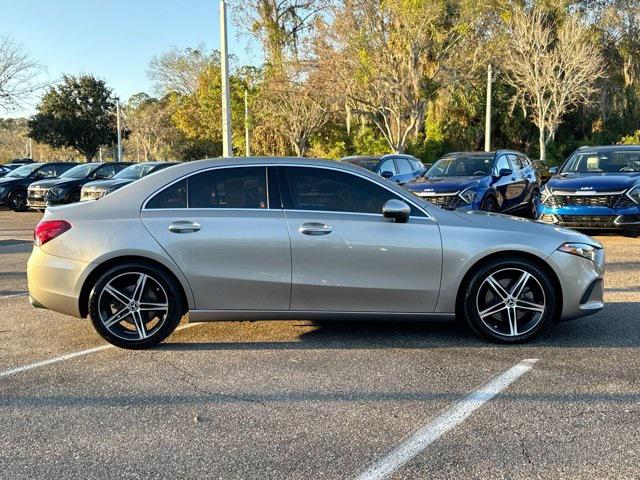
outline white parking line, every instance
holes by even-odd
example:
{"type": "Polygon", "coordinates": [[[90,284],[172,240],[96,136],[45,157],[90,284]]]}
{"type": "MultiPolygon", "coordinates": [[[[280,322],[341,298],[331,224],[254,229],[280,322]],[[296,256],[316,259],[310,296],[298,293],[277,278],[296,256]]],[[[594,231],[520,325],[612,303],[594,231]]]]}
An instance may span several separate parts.
{"type": "Polygon", "coordinates": [[[460,401],[450,406],[441,414],[428,424],[421,428],[389,453],[377,461],[358,476],[358,480],[374,480],[386,478],[423,451],[432,443],[450,430],[459,425],[476,410],[504,390],[517,379],[531,370],[537,359],[525,359],[491,380],[481,387],[468,395],[460,401]]]}
{"type": "MultiPolygon", "coordinates": [[[[28,371],[53,364],[58,363],[75,358],[88,355],[102,351],[107,349],[114,348],[114,345],[106,344],[97,347],[70,353],[49,359],[22,366],[17,367],[0,372],[0,379],[10,376],[28,371]]],[[[175,331],[179,331],[198,325],[202,324],[202,322],[195,323],[189,323],[178,327],[175,331]]]]}

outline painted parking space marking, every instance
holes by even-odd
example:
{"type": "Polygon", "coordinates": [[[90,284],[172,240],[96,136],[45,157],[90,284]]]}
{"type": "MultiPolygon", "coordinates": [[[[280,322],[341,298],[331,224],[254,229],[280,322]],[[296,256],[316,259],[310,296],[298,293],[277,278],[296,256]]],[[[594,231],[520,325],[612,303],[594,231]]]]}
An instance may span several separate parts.
{"type": "Polygon", "coordinates": [[[465,397],[461,400],[445,409],[442,413],[430,422],[422,427],[401,443],[390,452],[376,461],[357,477],[358,480],[377,480],[387,478],[423,451],[432,443],[446,433],[464,422],[471,414],[508,387],[519,378],[530,371],[539,359],[525,359],[508,369],[465,397]]]}
{"type": "Polygon", "coordinates": [[[28,292],[19,292],[17,293],[16,293],[5,295],[0,296],[0,299],[5,299],[19,297],[28,295],[28,292]]]}
{"type": "MultiPolygon", "coordinates": [[[[115,348],[115,346],[109,344],[105,344],[99,346],[62,355],[37,362],[13,368],[0,372],[0,379],[32,370],[80,357],[85,356],[105,350],[115,348]]],[[[202,324],[202,322],[198,322],[196,323],[189,323],[178,327],[175,331],[178,331],[202,324]]]]}

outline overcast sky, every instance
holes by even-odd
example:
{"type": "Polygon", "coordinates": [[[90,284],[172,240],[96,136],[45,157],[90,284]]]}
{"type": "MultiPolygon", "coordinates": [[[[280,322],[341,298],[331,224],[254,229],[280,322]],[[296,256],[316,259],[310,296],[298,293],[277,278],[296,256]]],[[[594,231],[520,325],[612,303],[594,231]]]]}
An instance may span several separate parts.
{"type": "MultiPolygon", "coordinates": [[[[42,80],[56,81],[64,74],[90,73],[105,80],[123,101],[133,94],[142,91],[153,93],[146,73],[150,59],[172,46],[187,47],[203,43],[209,48],[219,49],[219,0],[0,0],[0,34],[9,34],[26,48],[30,55],[47,69],[42,80]]],[[[260,64],[262,56],[257,43],[251,42],[246,34],[238,34],[229,14],[229,51],[238,57],[240,63],[260,64]]],[[[29,116],[35,112],[36,97],[22,111],[0,112],[0,116],[9,117],[29,116]]]]}

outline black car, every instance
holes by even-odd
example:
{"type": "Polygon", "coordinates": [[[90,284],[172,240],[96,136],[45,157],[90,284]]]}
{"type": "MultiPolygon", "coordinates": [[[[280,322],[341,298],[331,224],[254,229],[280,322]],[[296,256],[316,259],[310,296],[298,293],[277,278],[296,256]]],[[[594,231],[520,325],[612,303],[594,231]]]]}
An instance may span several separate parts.
{"type": "Polygon", "coordinates": [[[7,206],[16,211],[26,211],[27,189],[31,183],[47,178],[55,178],[76,166],[76,163],[68,162],[52,162],[50,163],[32,163],[19,166],[0,179],[0,206],[7,206]]]}
{"type": "Polygon", "coordinates": [[[98,180],[90,182],[83,186],[81,192],[81,201],[96,200],[145,176],[155,172],[179,163],[180,162],[145,162],[131,165],[117,173],[113,178],[105,180],[98,180]]]}
{"type": "Polygon", "coordinates": [[[402,185],[421,176],[427,170],[421,161],[411,155],[399,154],[390,154],[381,156],[358,156],[344,157],[340,161],[360,166],[402,185]]]}
{"type": "Polygon", "coordinates": [[[3,177],[21,165],[7,164],[3,164],[1,165],[0,166],[0,178],[3,177]]]}
{"type": "Polygon", "coordinates": [[[77,202],[80,200],[81,188],[87,183],[96,180],[112,178],[117,173],[130,165],[130,162],[96,162],[90,163],[80,164],[69,170],[59,177],[55,179],[36,182],[30,185],[28,189],[27,206],[33,209],[43,209],[48,206],[59,205],[77,202]]]}

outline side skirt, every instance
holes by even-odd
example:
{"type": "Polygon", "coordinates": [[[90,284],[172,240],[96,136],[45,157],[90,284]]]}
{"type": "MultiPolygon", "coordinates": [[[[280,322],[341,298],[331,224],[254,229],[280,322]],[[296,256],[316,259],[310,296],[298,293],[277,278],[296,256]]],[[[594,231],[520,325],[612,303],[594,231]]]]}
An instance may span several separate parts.
{"type": "Polygon", "coordinates": [[[408,313],[386,312],[347,312],[325,311],[260,311],[220,310],[189,310],[189,322],[226,321],[280,320],[343,320],[347,321],[388,320],[447,321],[455,321],[455,313],[408,313]]]}

